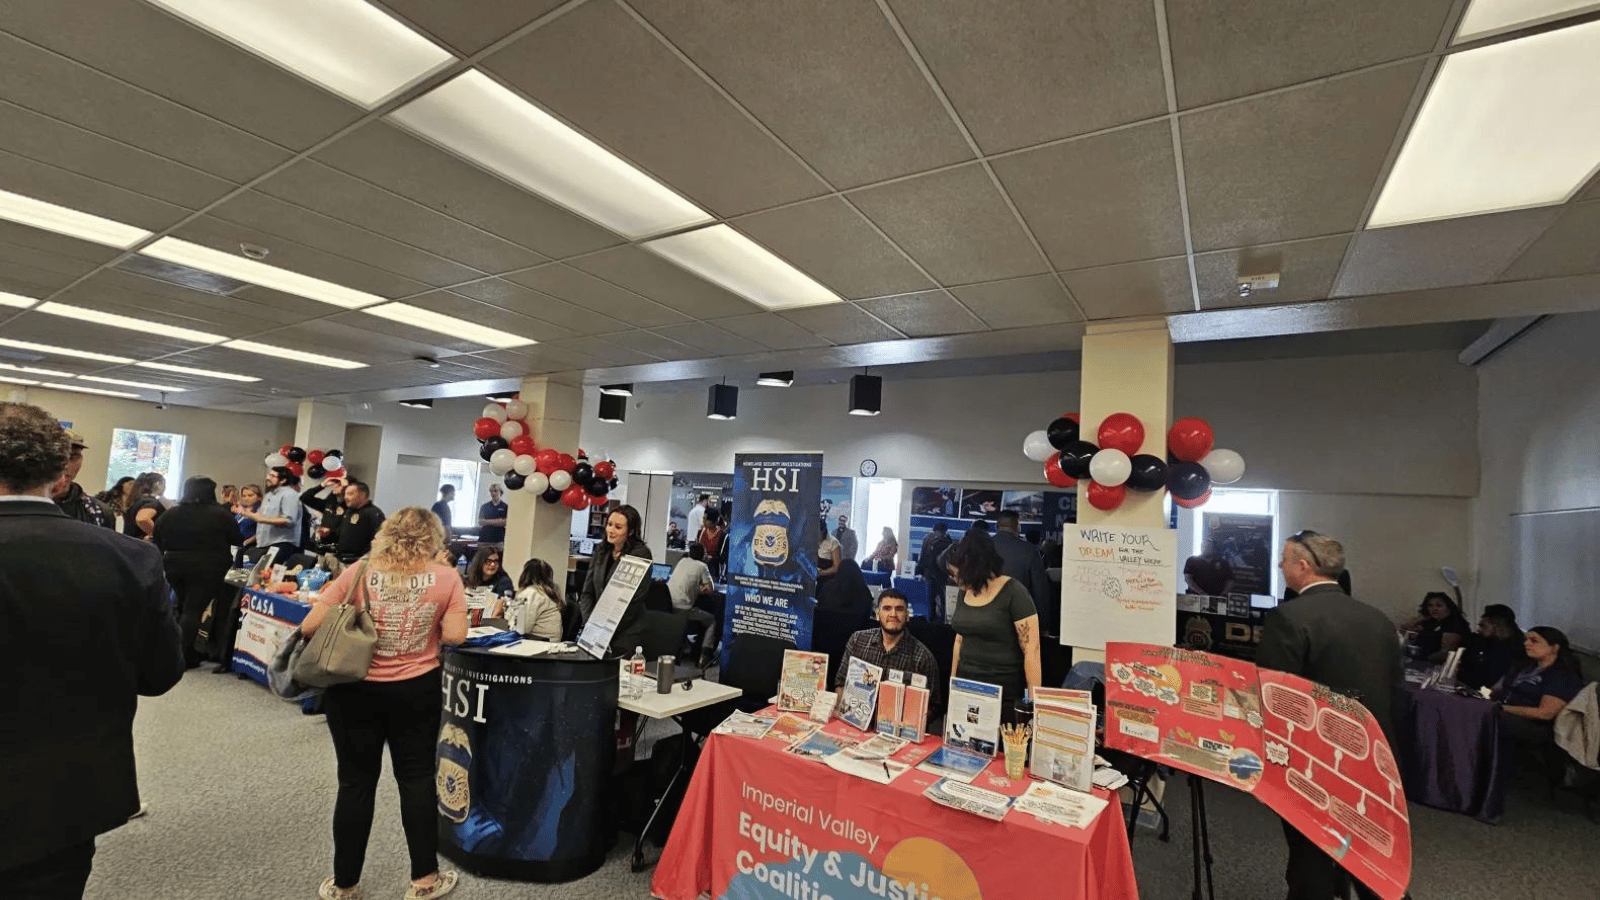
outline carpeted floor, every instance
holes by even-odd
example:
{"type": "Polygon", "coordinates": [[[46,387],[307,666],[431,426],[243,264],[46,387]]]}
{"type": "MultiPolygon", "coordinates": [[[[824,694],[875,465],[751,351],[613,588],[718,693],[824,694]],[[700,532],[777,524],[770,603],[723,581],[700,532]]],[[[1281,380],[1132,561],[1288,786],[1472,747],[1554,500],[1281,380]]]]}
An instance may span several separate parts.
{"type": "MultiPolygon", "coordinates": [[[[157,898],[161,900],[245,900],[316,897],[316,886],[331,870],[331,815],[335,789],[333,755],[322,717],[306,717],[252,683],[204,669],[191,672],[168,696],[142,702],[136,728],[142,794],[151,804],[151,814],[101,838],[88,899],[157,898]]],[[[1509,812],[1502,826],[1488,826],[1458,815],[1412,806],[1416,862],[1412,894],[1419,900],[1600,897],[1600,825],[1589,823],[1570,797],[1554,808],[1536,787],[1518,785],[1508,800],[1509,812]]],[[[1213,785],[1207,787],[1217,898],[1274,900],[1283,896],[1283,843],[1276,818],[1248,796],[1213,785]]],[[[1142,829],[1132,844],[1144,900],[1180,900],[1190,897],[1191,867],[1188,791],[1183,780],[1174,779],[1167,794],[1173,830],[1168,844],[1142,829]]],[[[536,896],[544,898],[648,898],[650,873],[632,874],[627,863],[632,842],[618,843],[603,869],[586,879],[565,885],[535,886],[465,877],[454,895],[475,900],[536,896]]],[[[363,883],[365,897],[400,899],[406,887],[406,861],[393,782],[385,776],[363,883]]]]}

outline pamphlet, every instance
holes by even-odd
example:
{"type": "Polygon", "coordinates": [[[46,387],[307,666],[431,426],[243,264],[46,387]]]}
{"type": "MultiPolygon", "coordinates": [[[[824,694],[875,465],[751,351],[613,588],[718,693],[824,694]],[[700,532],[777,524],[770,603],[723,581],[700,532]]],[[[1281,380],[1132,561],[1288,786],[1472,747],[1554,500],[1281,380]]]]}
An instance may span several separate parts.
{"type": "Polygon", "coordinates": [[[947,746],[993,757],[999,746],[1002,697],[1001,686],[953,677],[950,682],[950,700],[946,717],[945,742],[947,746]]]}
{"type": "Polygon", "coordinates": [[[857,729],[865,731],[872,730],[879,686],[883,672],[882,667],[868,663],[853,655],[848,661],[839,710],[839,717],[857,729]]]}
{"type": "Polygon", "coordinates": [[[1002,820],[1012,804],[1014,798],[992,791],[979,788],[947,778],[941,778],[924,791],[923,795],[936,803],[996,821],[1002,820]]]}
{"type": "Polygon", "coordinates": [[[757,716],[749,713],[734,711],[712,731],[717,734],[729,734],[759,739],[765,736],[774,723],[774,718],[757,716]]]}
{"type": "Polygon", "coordinates": [[[1091,789],[1093,780],[1094,738],[1097,715],[1090,692],[1036,687],[1032,692],[1035,710],[1031,755],[1031,770],[1034,775],[1079,791],[1087,792],[1091,789]]]}
{"type": "Polygon", "coordinates": [[[787,711],[810,712],[817,693],[825,689],[828,665],[827,654],[790,649],[784,651],[782,667],[778,689],[778,709],[787,711]]]}
{"type": "Polygon", "coordinates": [[[1013,808],[1019,812],[1030,814],[1042,821],[1058,824],[1070,828],[1084,828],[1090,825],[1104,808],[1108,805],[1108,801],[1092,794],[1064,789],[1059,786],[1042,782],[1032,782],[1024,794],[1015,800],[1013,808]]]}
{"type": "Polygon", "coordinates": [[[918,768],[936,775],[962,782],[969,783],[991,763],[990,757],[945,745],[938,748],[921,763],[918,768]]]}
{"type": "Polygon", "coordinates": [[[813,721],[823,725],[827,724],[831,719],[838,700],[838,695],[832,692],[824,690],[816,693],[811,707],[807,716],[813,721]]]}
{"type": "Polygon", "coordinates": [[[903,706],[905,694],[905,684],[891,678],[880,683],[876,701],[877,711],[876,729],[879,734],[898,736],[898,724],[903,706]]]}
{"type": "Polygon", "coordinates": [[[841,751],[852,743],[847,739],[827,734],[819,730],[795,742],[787,748],[787,752],[810,759],[823,760],[841,751]]]}
{"type": "Polygon", "coordinates": [[[885,680],[878,685],[876,731],[882,735],[888,735],[919,743],[926,737],[926,732],[930,693],[927,688],[908,685],[896,680],[885,680]]]}
{"type": "Polygon", "coordinates": [[[787,745],[802,740],[817,730],[816,725],[798,717],[786,714],[778,717],[767,732],[764,738],[781,741],[787,745]]]}
{"type": "Polygon", "coordinates": [[[618,626],[638,587],[649,575],[651,563],[638,557],[624,556],[619,559],[613,575],[598,598],[588,621],[582,629],[577,642],[580,648],[598,659],[606,656],[618,626]]]}

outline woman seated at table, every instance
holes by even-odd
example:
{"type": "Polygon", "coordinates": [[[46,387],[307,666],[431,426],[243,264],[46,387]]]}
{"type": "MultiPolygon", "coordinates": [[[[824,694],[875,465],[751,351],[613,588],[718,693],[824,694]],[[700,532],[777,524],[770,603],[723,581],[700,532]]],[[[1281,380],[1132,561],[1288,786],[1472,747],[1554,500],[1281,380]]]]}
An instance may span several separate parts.
{"type": "Polygon", "coordinates": [[[1570,647],[1567,636],[1560,630],[1550,626],[1536,626],[1528,631],[1523,642],[1528,662],[1507,674],[1494,688],[1492,698],[1502,702],[1509,733],[1516,739],[1551,740],[1554,719],[1583,686],[1580,666],[1570,647]]]}
{"type": "Polygon", "coordinates": [[[554,573],[552,567],[542,559],[532,558],[526,562],[518,580],[518,590],[507,612],[508,621],[513,630],[529,637],[554,642],[562,640],[563,624],[562,615],[566,602],[565,594],[554,584],[554,573]]]}
{"type": "Polygon", "coordinates": [[[946,553],[946,565],[952,583],[961,588],[949,623],[957,635],[951,665],[955,677],[998,685],[1002,688],[1002,716],[1008,723],[1014,720],[1014,706],[1023,691],[1041,685],[1039,616],[1027,589],[1010,577],[1000,574],[1003,562],[989,535],[973,529],[946,553]]]}
{"type": "Polygon", "coordinates": [[[1432,662],[1443,662],[1449,653],[1463,646],[1471,630],[1459,607],[1446,593],[1430,591],[1423,599],[1418,609],[1419,615],[1403,625],[1401,629],[1412,634],[1412,652],[1415,657],[1432,662]]]}
{"type": "Polygon", "coordinates": [[[501,567],[502,553],[498,548],[484,547],[477,551],[468,569],[465,586],[469,590],[488,586],[495,596],[502,597],[513,595],[515,591],[511,578],[501,567]]]}
{"type": "MultiPolygon", "coordinates": [[[[586,623],[624,556],[633,556],[648,561],[653,559],[651,551],[641,538],[642,520],[637,510],[629,505],[621,505],[606,516],[605,544],[596,548],[579,596],[580,608],[586,623]]],[[[651,582],[647,574],[634,589],[613,635],[611,650],[625,655],[631,654],[641,638],[645,601],[651,582]]]]}

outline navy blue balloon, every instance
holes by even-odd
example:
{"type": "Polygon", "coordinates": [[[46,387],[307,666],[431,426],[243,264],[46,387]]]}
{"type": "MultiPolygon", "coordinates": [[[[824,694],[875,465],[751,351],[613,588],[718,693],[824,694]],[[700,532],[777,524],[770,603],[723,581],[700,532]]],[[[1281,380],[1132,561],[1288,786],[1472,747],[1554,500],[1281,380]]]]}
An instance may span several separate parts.
{"type": "Polygon", "coordinates": [[[1080,428],[1079,423],[1063,416],[1053,421],[1046,429],[1047,439],[1054,448],[1061,451],[1065,451],[1067,447],[1078,440],[1080,435],[1080,428]]]}
{"type": "Polygon", "coordinates": [[[1147,492],[1159,491],[1167,485],[1168,464],[1159,457],[1149,454],[1138,454],[1131,457],[1132,470],[1126,484],[1130,489],[1147,492]]]}
{"type": "Polygon", "coordinates": [[[562,492],[554,488],[547,488],[540,496],[543,501],[550,504],[561,502],[562,492]]]}
{"type": "Polygon", "coordinates": [[[1179,461],[1169,467],[1167,477],[1167,486],[1175,498],[1186,500],[1194,500],[1204,495],[1211,487],[1211,477],[1200,463],[1179,461]]]}
{"type": "Polygon", "coordinates": [[[509,442],[504,438],[497,435],[485,440],[480,448],[480,456],[485,460],[489,460],[495,451],[509,447],[509,442]]]}
{"type": "Polygon", "coordinates": [[[515,472],[508,472],[503,478],[504,487],[510,491],[519,490],[523,488],[527,477],[515,472]]]}
{"type": "Polygon", "coordinates": [[[1081,480],[1089,477],[1090,459],[1100,450],[1095,444],[1085,441],[1077,440],[1070,443],[1061,450],[1059,464],[1063,472],[1075,480],[1081,480]]]}

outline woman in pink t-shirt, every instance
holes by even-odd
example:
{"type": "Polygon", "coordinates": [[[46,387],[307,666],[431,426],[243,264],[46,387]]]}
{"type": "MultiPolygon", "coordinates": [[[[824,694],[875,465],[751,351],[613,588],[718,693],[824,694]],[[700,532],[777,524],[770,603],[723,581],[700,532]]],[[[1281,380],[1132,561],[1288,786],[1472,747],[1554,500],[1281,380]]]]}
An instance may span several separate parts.
{"type": "Polygon", "coordinates": [[[410,856],[412,881],[406,900],[440,897],[454,888],[458,875],[453,871],[440,871],[437,860],[438,833],[435,808],[434,755],[442,708],[440,644],[455,645],[467,639],[467,617],[463,585],[456,569],[435,562],[446,537],[441,521],[427,509],[408,506],[387,519],[375,537],[370,554],[322,590],[321,596],[300,627],[309,639],[331,608],[346,600],[372,612],[378,645],[366,680],[327,688],[323,704],[336,753],[339,786],[334,815],[334,874],[322,882],[318,895],[325,900],[355,899],[371,825],[384,745],[388,744],[400,794],[401,816],[410,856]]]}

